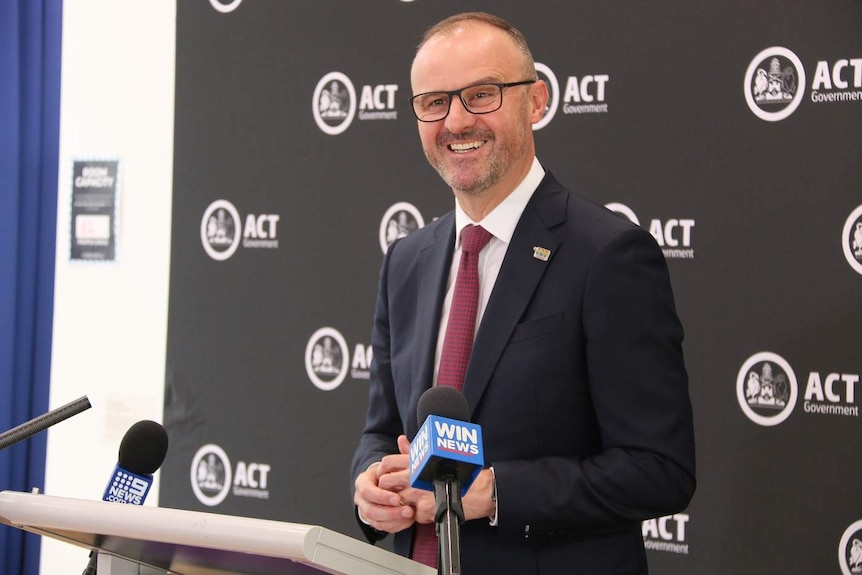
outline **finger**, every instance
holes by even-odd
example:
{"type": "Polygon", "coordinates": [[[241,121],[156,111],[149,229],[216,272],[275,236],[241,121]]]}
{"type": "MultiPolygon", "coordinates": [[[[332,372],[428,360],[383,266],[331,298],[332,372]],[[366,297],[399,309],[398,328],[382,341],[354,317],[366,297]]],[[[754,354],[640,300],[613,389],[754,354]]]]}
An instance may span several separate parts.
{"type": "Polygon", "coordinates": [[[399,493],[401,499],[405,505],[409,505],[415,507],[426,500],[430,501],[433,505],[434,501],[434,494],[425,490],[408,487],[399,493]]]}
{"type": "Polygon", "coordinates": [[[379,479],[379,487],[386,490],[398,492],[409,487],[410,485],[410,478],[408,472],[405,470],[384,474],[379,479]]]}
{"type": "Polygon", "coordinates": [[[386,456],[381,460],[381,464],[377,468],[378,477],[388,473],[402,471],[408,469],[409,465],[409,460],[408,455],[400,454],[386,456]]]}
{"type": "Polygon", "coordinates": [[[384,488],[382,488],[369,477],[375,470],[362,473],[357,478],[355,485],[355,492],[354,501],[359,507],[364,509],[364,504],[394,507],[399,507],[401,504],[401,499],[398,494],[384,488]]]}
{"type": "Polygon", "coordinates": [[[383,506],[366,504],[359,507],[361,517],[367,522],[376,528],[382,531],[393,532],[400,530],[412,523],[415,513],[412,507],[406,505],[397,507],[383,506]]]}
{"type": "Polygon", "coordinates": [[[420,523],[428,523],[433,522],[436,510],[436,502],[433,493],[428,491],[410,488],[403,491],[400,494],[405,504],[410,506],[415,509],[415,520],[420,523]]]}
{"type": "Polygon", "coordinates": [[[407,435],[400,435],[397,440],[398,447],[401,454],[409,454],[410,443],[406,436],[407,435]]]}

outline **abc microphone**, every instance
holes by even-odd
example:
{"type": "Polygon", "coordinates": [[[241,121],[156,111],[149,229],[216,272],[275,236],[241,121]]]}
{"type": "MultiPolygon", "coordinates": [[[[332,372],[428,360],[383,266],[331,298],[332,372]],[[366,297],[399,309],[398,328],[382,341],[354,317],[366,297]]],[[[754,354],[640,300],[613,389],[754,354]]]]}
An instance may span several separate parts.
{"type": "Polygon", "coordinates": [[[460,537],[459,526],[465,519],[461,499],[484,466],[481,426],[469,422],[469,406],[463,394],[455,388],[446,386],[436,386],[425,391],[419,400],[417,410],[418,420],[424,422],[411,443],[409,454],[411,487],[434,491],[436,506],[435,513],[440,549],[440,573],[461,573],[460,560],[460,537]]]}
{"type": "MultiPolygon", "coordinates": [[[[161,424],[148,420],[142,420],[132,425],[121,440],[117,463],[105,489],[102,501],[133,505],[143,505],[153,482],[153,473],[158,470],[165,458],[169,444],[167,432],[161,424]]],[[[82,575],[95,575],[97,571],[97,549],[90,552],[89,562],[82,575]]]]}

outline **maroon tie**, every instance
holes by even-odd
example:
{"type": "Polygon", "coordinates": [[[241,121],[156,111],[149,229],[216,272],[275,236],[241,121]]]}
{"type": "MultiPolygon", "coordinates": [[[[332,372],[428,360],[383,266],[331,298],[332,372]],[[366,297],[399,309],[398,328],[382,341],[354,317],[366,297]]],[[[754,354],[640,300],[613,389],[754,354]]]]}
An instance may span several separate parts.
{"type": "MultiPolygon", "coordinates": [[[[461,391],[473,344],[478,307],[479,288],[478,265],[479,254],[493,236],[482,227],[470,225],[461,231],[462,252],[443,345],[437,379],[437,385],[445,385],[454,387],[461,391]]],[[[435,523],[416,525],[412,558],[431,567],[436,568],[438,563],[438,546],[435,523]]]]}

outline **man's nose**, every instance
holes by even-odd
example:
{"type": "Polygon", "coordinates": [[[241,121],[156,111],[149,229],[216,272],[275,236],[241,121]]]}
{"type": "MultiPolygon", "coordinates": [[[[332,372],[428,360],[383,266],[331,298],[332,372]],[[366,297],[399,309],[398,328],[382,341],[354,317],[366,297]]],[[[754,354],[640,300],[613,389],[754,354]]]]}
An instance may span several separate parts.
{"type": "Polygon", "coordinates": [[[450,109],[445,121],[446,128],[451,132],[455,134],[461,133],[466,129],[472,127],[476,122],[476,115],[469,112],[464,105],[460,98],[454,98],[450,105],[450,109]]]}

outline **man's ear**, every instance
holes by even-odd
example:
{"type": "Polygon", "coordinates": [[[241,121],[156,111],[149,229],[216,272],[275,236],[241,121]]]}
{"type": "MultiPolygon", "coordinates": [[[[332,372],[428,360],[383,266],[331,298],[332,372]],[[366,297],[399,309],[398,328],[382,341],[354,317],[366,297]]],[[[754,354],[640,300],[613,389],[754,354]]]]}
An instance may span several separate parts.
{"type": "Polygon", "coordinates": [[[533,124],[538,123],[544,116],[547,110],[547,106],[549,101],[549,91],[547,85],[543,80],[539,79],[537,82],[531,85],[529,94],[530,102],[530,119],[533,124]]]}

